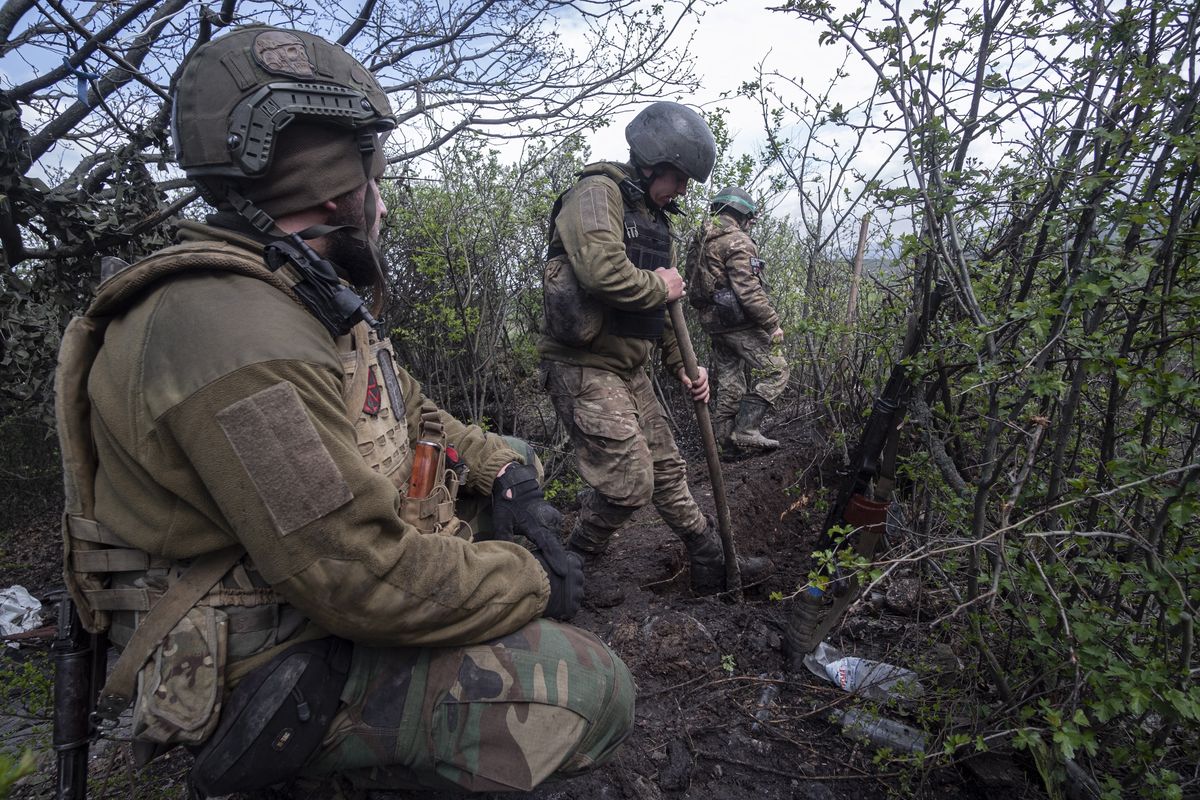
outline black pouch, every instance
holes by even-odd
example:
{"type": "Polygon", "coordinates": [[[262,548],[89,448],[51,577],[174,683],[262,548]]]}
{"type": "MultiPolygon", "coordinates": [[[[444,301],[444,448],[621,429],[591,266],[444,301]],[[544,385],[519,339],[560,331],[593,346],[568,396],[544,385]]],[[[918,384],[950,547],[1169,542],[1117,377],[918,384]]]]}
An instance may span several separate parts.
{"type": "Polygon", "coordinates": [[[203,798],[261,789],[295,776],[319,746],[337,710],[351,664],[352,646],[349,641],[333,637],[296,644],[246,676],[236,687],[226,703],[216,730],[202,747],[194,751],[195,759],[190,778],[193,790],[203,798]]]}
{"type": "Polygon", "coordinates": [[[742,325],[746,323],[746,317],[740,302],[733,290],[729,286],[714,291],[713,296],[713,304],[717,311],[718,320],[722,326],[731,327],[742,325]]]}

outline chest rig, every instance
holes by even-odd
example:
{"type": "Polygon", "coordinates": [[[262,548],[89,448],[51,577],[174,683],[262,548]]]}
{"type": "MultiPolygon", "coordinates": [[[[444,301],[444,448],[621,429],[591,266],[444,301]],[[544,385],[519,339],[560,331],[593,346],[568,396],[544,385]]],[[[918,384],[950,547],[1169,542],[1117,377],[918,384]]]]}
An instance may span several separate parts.
{"type": "Polygon", "coordinates": [[[359,452],[369,467],[387,477],[402,496],[401,517],[424,534],[436,533],[470,538],[471,529],[455,516],[455,504],[461,479],[459,473],[446,467],[447,441],[439,410],[429,399],[422,399],[416,440],[431,443],[439,449],[433,489],[423,498],[409,497],[409,482],[414,460],[406,408],[391,341],[378,335],[373,327],[360,322],[346,335],[337,340],[344,372],[343,395],[348,419],[353,423],[359,452]]]}
{"type": "MultiPolygon", "coordinates": [[[[650,271],[671,267],[671,235],[669,222],[662,211],[651,211],[646,202],[645,193],[632,178],[620,171],[614,165],[598,164],[579,172],[581,178],[596,175],[603,175],[616,183],[621,193],[623,204],[623,241],[627,258],[637,268],[650,271]]],[[[654,340],[661,339],[665,325],[664,305],[652,309],[633,311],[608,307],[609,332],[615,335],[654,340]]],[[[550,245],[547,252],[547,260],[567,253],[560,243],[554,241],[555,220],[561,210],[563,198],[561,194],[553,206],[550,219],[550,245]]]]}

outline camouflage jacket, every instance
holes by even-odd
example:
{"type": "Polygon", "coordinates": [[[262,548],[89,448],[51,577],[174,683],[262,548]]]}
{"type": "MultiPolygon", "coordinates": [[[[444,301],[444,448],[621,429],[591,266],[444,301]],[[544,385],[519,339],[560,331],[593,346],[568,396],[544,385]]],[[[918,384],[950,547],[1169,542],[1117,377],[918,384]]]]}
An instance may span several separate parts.
{"type": "Polygon", "coordinates": [[[765,262],[759,258],[757,245],[747,232],[742,230],[729,214],[720,214],[706,221],[701,232],[702,246],[698,268],[704,275],[689,288],[703,328],[710,333],[759,327],[769,334],[779,326],[779,318],[765,289],[765,262]],[[711,293],[727,286],[731,287],[747,320],[742,325],[732,326],[722,325],[712,304],[711,293]],[[703,287],[694,284],[703,283],[703,287]]]}
{"type": "MultiPolygon", "coordinates": [[[[627,257],[624,239],[624,200],[617,181],[634,175],[630,165],[602,162],[586,169],[600,168],[605,173],[586,175],[564,194],[551,243],[551,250],[563,249],[580,285],[590,297],[611,308],[639,311],[660,307],[666,302],[667,290],[664,281],[651,271],[637,268],[627,257]]],[[[539,354],[547,360],[605,369],[627,376],[646,363],[656,344],[653,340],[614,335],[606,324],[600,334],[585,347],[573,347],[544,333],[538,343],[539,354]]],[[[674,375],[683,364],[668,316],[661,341],[663,364],[674,375]]],[[[641,200],[641,210],[646,210],[645,200],[641,200]]]]}
{"type": "MultiPolygon", "coordinates": [[[[87,385],[97,462],[94,492],[96,519],[131,545],[167,562],[185,560],[238,543],[276,594],[325,631],[359,642],[381,645],[450,645],[483,641],[513,631],[542,613],[549,595],[548,579],[534,558],[520,546],[503,542],[472,543],[452,536],[422,535],[401,518],[398,485],[407,475],[367,461],[354,424],[359,409],[346,410],[345,359],[337,341],[293,297],[261,279],[230,272],[197,269],[152,283],[131,306],[111,319],[87,385]]],[[[448,438],[472,467],[465,488],[485,494],[502,464],[520,459],[499,440],[440,411],[448,438]]],[[[400,368],[395,369],[409,439],[417,437],[423,398],[419,384],[400,368]]],[[[216,240],[242,247],[262,262],[256,243],[221,229],[193,225],[185,231],[192,241],[216,240]]],[[[168,252],[188,257],[188,243],[168,252]]],[[[373,394],[362,411],[379,407],[373,394]]]]}

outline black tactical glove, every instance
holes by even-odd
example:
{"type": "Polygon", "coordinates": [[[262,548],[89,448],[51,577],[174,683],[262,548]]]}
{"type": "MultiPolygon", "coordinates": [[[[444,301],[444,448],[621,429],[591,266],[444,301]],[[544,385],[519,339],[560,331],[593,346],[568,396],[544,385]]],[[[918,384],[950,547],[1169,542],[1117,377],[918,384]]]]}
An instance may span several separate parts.
{"type": "Polygon", "coordinates": [[[546,573],[550,584],[550,594],[544,616],[565,621],[573,618],[581,606],[584,590],[583,562],[579,555],[565,550],[556,540],[552,546],[557,549],[557,555],[553,555],[545,550],[538,549],[531,551],[546,573]]]}
{"type": "Polygon", "coordinates": [[[563,620],[570,619],[579,609],[583,594],[582,559],[565,549],[559,539],[561,514],[545,500],[536,477],[536,469],[529,465],[512,464],[494,481],[492,490],[494,531],[495,538],[510,541],[515,533],[523,534],[532,544],[531,551],[546,572],[551,586],[551,592],[545,616],[563,620]]]}

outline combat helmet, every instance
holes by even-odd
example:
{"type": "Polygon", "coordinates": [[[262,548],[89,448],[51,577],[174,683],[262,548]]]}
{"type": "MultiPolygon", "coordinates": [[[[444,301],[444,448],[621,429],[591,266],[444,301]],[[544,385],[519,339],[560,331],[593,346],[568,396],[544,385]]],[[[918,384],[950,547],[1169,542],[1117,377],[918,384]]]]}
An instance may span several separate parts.
{"type": "Polygon", "coordinates": [[[651,104],[638,113],[625,129],[625,134],[635,166],[651,167],[664,163],[672,165],[700,184],[707,181],[716,159],[715,139],[708,125],[696,111],[677,103],[661,101],[651,104]]]}
{"type": "Polygon", "coordinates": [[[218,207],[243,194],[264,193],[264,185],[292,177],[285,193],[267,188],[260,204],[276,216],[295,210],[297,202],[313,205],[356,187],[382,171],[381,135],[397,125],[386,94],[370,72],[342,48],[306,32],[254,25],[242,27],[200,46],[188,60],[179,77],[173,99],[172,135],[179,165],[199,186],[206,200],[218,207]],[[319,158],[322,173],[333,172],[312,189],[301,170],[271,170],[280,159],[281,142],[288,148],[293,141],[304,143],[307,158],[319,158]],[[325,197],[314,197],[312,192],[327,192],[325,197]]]}
{"type": "Polygon", "coordinates": [[[715,214],[726,208],[730,209],[747,218],[753,218],[757,216],[758,208],[752,197],[745,190],[735,186],[729,186],[724,188],[710,199],[710,208],[715,214]]]}

